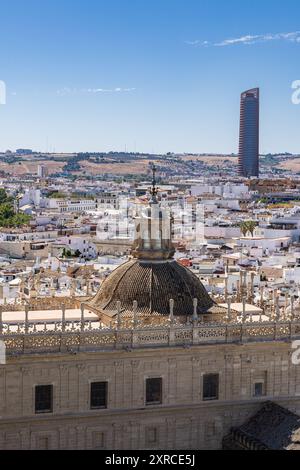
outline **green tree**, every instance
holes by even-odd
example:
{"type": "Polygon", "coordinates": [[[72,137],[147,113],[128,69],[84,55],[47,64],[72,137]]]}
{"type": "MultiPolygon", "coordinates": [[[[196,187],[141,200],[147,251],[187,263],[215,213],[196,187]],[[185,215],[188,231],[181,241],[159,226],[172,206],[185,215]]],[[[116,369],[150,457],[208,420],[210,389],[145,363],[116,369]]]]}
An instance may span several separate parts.
{"type": "Polygon", "coordinates": [[[248,221],[248,230],[251,234],[252,238],[254,236],[254,232],[258,224],[256,223],[258,222],[252,221],[248,221]]]}
{"type": "Polygon", "coordinates": [[[258,223],[254,221],[248,220],[250,221],[244,221],[240,224],[240,228],[242,233],[244,237],[248,234],[246,233],[250,233],[252,237],[253,237],[256,226],[257,228],[258,223]]]}
{"type": "Polygon", "coordinates": [[[0,219],[10,219],[14,217],[14,210],[12,205],[8,203],[5,203],[0,205],[0,219]]]}
{"type": "Polygon", "coordinates": [[[240,226],[241,231],[244,237],[246,237],[246,236],[248,232],[248,223],[245,221],[241,223],[240,226]]]}
{"type": "Polygon", "coordinates": [[[3,204],[7,202],[9,198],[8,197],[6,192],[2,187],[0,190],[0,204],[3,204]]]}
{"type": "Polygon", "coordinates": [[[0,227],[17,227],[28,224],[31,218],[30,216],[25,214],[19,213],[15,213],[14,205],[14,201],[12,197],[8,196],[5,190],[1,188],[0,191],[0,227]]]}

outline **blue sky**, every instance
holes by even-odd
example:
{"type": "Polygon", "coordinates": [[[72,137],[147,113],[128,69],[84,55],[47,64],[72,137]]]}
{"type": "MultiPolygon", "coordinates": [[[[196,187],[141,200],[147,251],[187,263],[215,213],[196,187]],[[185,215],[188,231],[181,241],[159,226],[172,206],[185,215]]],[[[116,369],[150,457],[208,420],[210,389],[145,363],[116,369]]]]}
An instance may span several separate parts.
{"type": "Polygon", "coordinates": [[[101,151],[120,150],[152,152],[236,152],[238,147],[239,103],[240,94],[243,90],[257,86],[261,87],[261,152],[300,152],[300,105],[291,104],[292,82],[300,79],[300,0],[217,0],[2,0],[0,8],[0,79],[7,84],[7,104],[0,106],[0,150],[28,147],[44,151],[101,151]]]}

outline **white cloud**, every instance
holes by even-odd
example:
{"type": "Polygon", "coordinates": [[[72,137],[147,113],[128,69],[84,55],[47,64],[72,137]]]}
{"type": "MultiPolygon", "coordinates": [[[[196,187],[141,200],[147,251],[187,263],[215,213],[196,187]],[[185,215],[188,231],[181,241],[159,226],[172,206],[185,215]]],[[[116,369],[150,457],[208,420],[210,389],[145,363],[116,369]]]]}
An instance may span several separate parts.
{"type": "Polygon", "coordinates": [[[73,95],[84,94],[90,94],[111,93],[119,93],[132,92],[136,90],[136,88],[123,88],[119,87],[111,89],[97,88],[90,88],[84,89],[70,88],[66,87],[59,90],[55,93],[59,96],[73,95]]]}
{"type": "Polygon", "coordinates": [[[118,93],[135,91],[137,89],[133,88],[123,88],[117,87],[119,88],[109,89],[95,88],[82,90],[82,92],[89,93],[95,93],[93,94],[100,93],[118,93]]]}
{"type": "MultiPolygon", "coordinates": [[[[255,36],[247,35],[242,37],[233,39],[227,39],[219,43],[213,44],[216,46],[223,46],[239,44],[253,44],[257,42],[262,40],[262,39],[263,38],[257,35],[255,36]]],[[[264,35],[264,40],[266,40],[264,35]]]]}
{"type": "Polygon", "coordinates": [[[196,47],[203,47],[208,46],[221,47],[237,45],[251,45],[259,43],[263,43],[271,41],[286,41],[294,43],[300,43],[300,31],[295,31],[297,32],[279,33],[274,34],[270,33],[261,35],[247,35],[236,38],[225,39],[220,42],[215,43],[206,41],[194,40],[196,41],[186,41],[186,44],[196,47]]]}
{"type": "Polygon", "coordinates": [[[206,41],[194,40],[196,41],[185,41],[186,44],[192,46],[198,47],[202,46],[206,46],[213,45],[210,42],[206,41]]]}

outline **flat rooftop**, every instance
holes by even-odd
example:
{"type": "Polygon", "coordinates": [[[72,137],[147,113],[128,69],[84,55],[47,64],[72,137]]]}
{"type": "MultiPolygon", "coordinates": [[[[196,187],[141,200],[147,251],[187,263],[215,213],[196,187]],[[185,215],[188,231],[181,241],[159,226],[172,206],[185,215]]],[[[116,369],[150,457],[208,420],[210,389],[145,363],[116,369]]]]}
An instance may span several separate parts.
{"type": "MultiPolygon", "coordinates": [[[[62,310],[40,310],[38,311],[29,311],[28,318],[29,322],[58,322],[62,320],[62,310]]],[[[25,311],[13,311],[11,312],[3,312],[2,317],[4,323],[25,323],[25,311]]],[[[73,309],[71,310],[66,310],[65,315],[66,321],[81,321],[81,309],[73,309]]],[[[97,321],[98,319],[97,315],[86,309],[85,312],[85,320],[90,321],[97,321]]]]}

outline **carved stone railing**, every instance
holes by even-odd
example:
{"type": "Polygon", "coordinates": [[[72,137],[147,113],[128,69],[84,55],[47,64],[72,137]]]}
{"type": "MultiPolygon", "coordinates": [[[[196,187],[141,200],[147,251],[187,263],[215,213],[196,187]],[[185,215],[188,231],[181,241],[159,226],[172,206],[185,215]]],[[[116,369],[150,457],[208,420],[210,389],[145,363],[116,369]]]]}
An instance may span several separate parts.
{"type": "Polygon", "coordinates": [[[79,308],[82,302],[82,298],[70,297],[47,297],[43,298],[37,297],[39,298],[25,299],[19,299],[15,302],[3,305],[2,306],[3,311],[8,312],[15,312],[24,311],[25,306],[28,306],[32,312],[43,310],[47,311],[50,310],[60,310],[62,305],[65,305],[66,309],[75,309],[79,308]]]}
{"type": "Polygon", "coordinates": [[[153,326],[148,328],[140,326],[130,329],[122,329],[104,328],[97,322],[67,322],[63,324],[59,322],[18,324],[3,324],[0,334],[0,340],[5,342],[8,356],[19,354],[54,353],[62,352],[67,353],[86,351],[99,351],[144,349],[154,347],[186,347],[200,345],[261,342],[276,341],[291,341],[295,339],[300,339],[300,320],[290,322],[274,322],[215,324],[169,325],[169,327],[153,326]]]}

